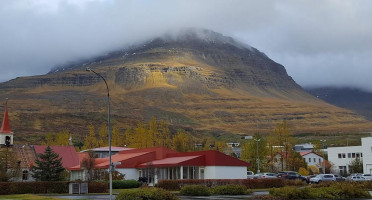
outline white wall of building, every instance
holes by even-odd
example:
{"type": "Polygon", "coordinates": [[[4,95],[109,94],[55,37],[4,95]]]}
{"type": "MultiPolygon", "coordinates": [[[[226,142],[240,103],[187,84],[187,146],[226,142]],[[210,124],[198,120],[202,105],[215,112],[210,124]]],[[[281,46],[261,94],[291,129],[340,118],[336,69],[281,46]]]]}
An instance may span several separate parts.
{"type": "Polygon", "coordinates": [[[349,173],[349,166],[352,161],[358,156],[356,155],[363,156],[362,159],[364,158],[363,150],[362,146],[347,146],[345,147],[329,147],[328,150],[328,160],[334,165],[333,168],[334,172],[338,173],[342,173],[342,169],[346,169],[346,173],[349,173]]]}
{"type": "Polygon", "coordinates": [[[318,167],[319,168],[323,162],[323,157],[320,156],[314,153],[309,153],[307,154],[303,156],[302,156],[305,161],[307,164],[308,165],[313,165],[318,167]]]}
{"type": "Polygon", "coordinates": [[[372,137],[364,137],[366,138],[361,138],[362,149],[363,155],[363,173],[368,174],[372,174],[372,137]]]}
{"type": "Polygon", "coordinates": [[[205,169],[205,173],[204,178],[207,179],[246,179],[247,167],[241,166],[206,166],[205,169]]]}
{"type": "Polygon", "coordinates": [[[125,174],[125,180],[138,180],[139,178],[139,174],[138,169],[132,168],[118,168],[115,170],[122,174],[125,174]]]}

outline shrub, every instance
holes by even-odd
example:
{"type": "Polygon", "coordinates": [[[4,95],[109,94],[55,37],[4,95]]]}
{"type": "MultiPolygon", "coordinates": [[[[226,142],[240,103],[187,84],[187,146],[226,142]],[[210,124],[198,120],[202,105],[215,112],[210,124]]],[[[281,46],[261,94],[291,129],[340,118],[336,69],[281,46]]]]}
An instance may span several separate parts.
{"type": "Polygon", "coordinates": [[[287,187],[271,189],[269,192],[271,196],[279,197],[285,199],[341,199],[362,198],[366,198],[370,197],[370,193],[358,187],[351,184],[336,183],[328,187],[309,187],[301,188],[291,187],[287,187]]]}
{"type": "Polygon", "coordinates": [[[141,186],[141,183],[139,181],[133,180],[115,180],[111,183],[113,184],[113,189],[124,189],[137,188],[141,186]]]}
{"type": "Polygon", "coordinates": [[[210,196],[212,193],[211,189],[208,187],[204,185],[186,185],[188,186],[184,186],[180,191],[181,196],[182,195],[189,196],[210,196]]]}
{"type": "Polygon", "coordinates": [[[217,186],[214,189],[213,187],[213,192],[214,194],[225,195],[241,195],[248,194],[248,191],[246,187],[242,185],[230,184],[229,185],[217,186]]]}
{"type": "Polygon", "coordinates": [[[177,191],[181,189],[181,182],[176,180],[160,180],[156,186],[158,187],[166,190],[177,191]]]}
{"type": "Polygon", "coordinates": [[[160,188],[143,188],[139,189],[131,190],[126,190],[119,193],[115,198],[117,200],[178,200],[178,197],[170,192],[160,188]]]}
{"type": "Polygon", "coordinates": [[[48,193],[67,193],[68,191],[68,182],[60,181],[54,181],[52,182],[8,182],[0,183],[0,195],[15,194],[22,194],[29,193],[33,194],[48,193]]]}
{"type": "Polygon", "coordinates": [[[92,181],[88,183],[88,192],[91,193],[104,193],[108,191],[109,187],[109,183],[105,181],[92,181]]]}

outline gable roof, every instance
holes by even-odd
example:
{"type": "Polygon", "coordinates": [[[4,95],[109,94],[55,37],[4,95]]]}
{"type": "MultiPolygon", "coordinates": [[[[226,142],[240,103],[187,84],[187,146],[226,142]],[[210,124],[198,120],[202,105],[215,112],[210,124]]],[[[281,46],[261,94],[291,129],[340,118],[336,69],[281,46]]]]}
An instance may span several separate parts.
{"type": "MultiPolygon", "coordinates": [[[[79,158],[77,153],[74,147],[72,146],[50,146],[50,148],[62,158],[62,164],[64,168],[69,168],[80,164],[79,158]]],[[[35,152],[38,156],[38,154],[42,154],[44,153],[47,146],[45,145],[34,145],[35,152]]]]}
{"type": "Polygon", "coordinates": [[[150,167],[154,166],[159,167],[178,166],[205,166],[205,159],[203,155],[198,155],[200,156],[190,156],[176,157],[172,157],[153,161],[142,164],[141,164],[137,167],[150,167]]]}
{"type": "Polygon", "coordinates": [[[251,164],[231,156],[229,156],[225,154],[215,150],[209,150],[205,151],[189,152],[183,153],[179,153],[169,154],[169,157],[174,157],[193,156],[203,155],[205,158],[205,166],[251,166],[249,165],[251,164]]]}
{"type": "Polygon", "coordinates": [[[315,152],[311,151],[306,151],[308,152],[300,152],[300,155],[303,156],[310,154],[314,154],[318,156],[323,158],[324,157],[315,152]]]}

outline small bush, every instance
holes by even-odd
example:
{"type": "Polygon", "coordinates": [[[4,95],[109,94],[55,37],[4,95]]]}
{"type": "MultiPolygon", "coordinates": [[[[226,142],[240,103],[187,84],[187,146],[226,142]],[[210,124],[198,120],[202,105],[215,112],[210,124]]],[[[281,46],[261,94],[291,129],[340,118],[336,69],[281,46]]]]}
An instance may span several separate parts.
{"type": "Polygon", "coordinates": [[[229,185],[217,186],[214,189],[213,187],[213,192],[214,194],[225,195],[241,195],[248,194],[248,191],[246,187],[242,185],[230,184],[229,185]]]}
{"type": "Polygon", "coordinates": [[[184,186],[180,191],[181,196],[182,195],[189,196],[210,196],[212,193],[211,189],[208,187],[204,185],[186,185],[188,186],[184,186]]]}
{"type": "Polygon", "coordinates": [[[126,190],[119,193],[115,198],[117,200],[178,200],[178,197],[170,192],[160,188],[143,188],[139,189],[131,190],[126,190]]]}
{"type": "Polygon", "coordinates": [[[0,195],[15,194],[24,194],[28,193],[32,194],[51,193],[68,193],[68,182],[60,181],[55,181],[51,182],[6,182],[0,183],[0,195]]]}
{"type": "Polygon", "coordinates": [[[142,184],[139,182],[135,180],[115,180],[111,183],[113,184],[113,189],[124,189],[137,188],[141,186],[142,184]]]}
{"type": "Polygon", "coordinates": [[[109,183],[105,181],[92,181],[88,183],[88,192],[91,193],[104,193],[108,191],[109,187],[109,183]]]}
{"type": "Polygon", "coordinates": [[[160,180],[156,186],[163,189],[173,191],[177,191],[181,189],[181,182],[176,180],[160,180]]]}

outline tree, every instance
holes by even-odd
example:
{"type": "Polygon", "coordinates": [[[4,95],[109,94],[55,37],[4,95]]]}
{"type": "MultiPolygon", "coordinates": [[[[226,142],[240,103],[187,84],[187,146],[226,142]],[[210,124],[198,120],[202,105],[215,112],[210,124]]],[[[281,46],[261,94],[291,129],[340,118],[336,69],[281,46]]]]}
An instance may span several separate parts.
{"type": "Polygon", "coordinates": [[[94,151],[89,150],[88,153],[88,157],[83,158],[82,163],[81,161],[81,165],[87,172],[87,180],[89,181],[94,180],[94,176],[95,162],[95,158],[94,151]]]}
{"type": "Polygon", "coordinates": [[[0,147],[0,182],[6,182],[12,180],[10,179],[15,179],[19,177],[21,169],[20,168],[20,162],[16,160],[15,152],[13,152],[13,148],[5,147],[0,147]]]}
{"type": "Polygon", "coordinates": [[[358,157],[356,158],[349,163],[349,169],[350,173],[363,173],[363,161],[358,157]]]}
{"type": "Polygon", "coordinates": [[[179,130],[175,136],[173,138],[173,149],[179,152],[185,152],[192,151],[193,149],[193,142],[190,134],[187,132],[183,130],[179,130]]]}
{"type": "Polygon", "coordinates": [[[95,133],[95,129],[93,125],[89,125],[88,127],[89,131],[89,135],[85,138],[83,149],[90,149],[98,147],[98,143],[95,133]]]}
{"type": "Polygon", "coordinates": [[[260,134],[256,133],[252,140],[248,141],[247,142],[243,144],[242,149],[241,156],[242,160],[249,162],[252,165],[248,169],[252,171],[257,171],[258,169],[258,160],[259,158],[260,166],[260,170],[267,168],[267,160],[268,150],[267,145],[266,138],[262,137],[261,136],[260,134]],[[257,152],[257,147],[258,149],[258,155],[257,152]],[[259,142],[255,142],[258,141],[259,139],[259,142]]]}
{"type": "Polygon", "coordinates": [[[32,170],[33,172],[33,178],[38,181],[60,181],[64,179],[63,174],[65,170],[62,165],[62,157],[61,159],[57,153],[56,153],[48,146],[45,150],[44,154],[38,154],[36,159],[35,160],[36,167],[35,165],[32,170]]]}
{"type": "Polygon", "coordinates": [[[124,136],[120,134],[120,132],[117,126],[114,126],[112,130],[112,146],[124,146],[124,136]]]}
{"type": "Polygon", "coordinates": [[[290,169],[292,171],[297,171],[301,168],[305,169],[307,168],[307,164],[299,153],[293,150],[290,150],[290,155],[287,161],[288,169],[290,169]]]}
{"type": "Polygon", "coordinates": [[[274,131],[274,136],[275,140],[273,141],[277,141],[277,146],[283,147],[280,150],[280,155],[283,156],[282,162],[281,165],[281,170],[284,170],[289,168],[291,166],[288,166],[289,162],[288,161],[290,153],[289,153],[295,143],[295,141],[290,130],[286,120],[284,120],[280,123],[277,123],[275,128],[274,131]],[[284,160],[286,164],[286,166],[284,166],[284,165],[284,160]]]}

